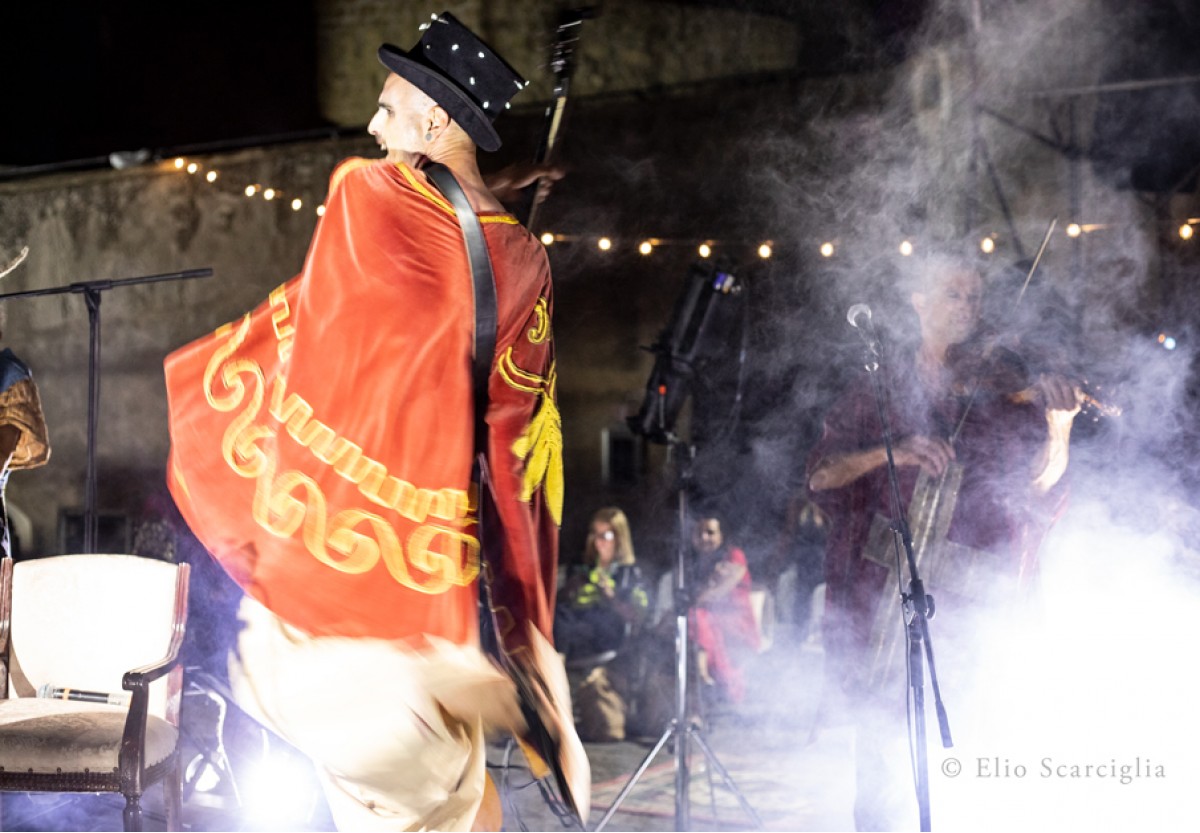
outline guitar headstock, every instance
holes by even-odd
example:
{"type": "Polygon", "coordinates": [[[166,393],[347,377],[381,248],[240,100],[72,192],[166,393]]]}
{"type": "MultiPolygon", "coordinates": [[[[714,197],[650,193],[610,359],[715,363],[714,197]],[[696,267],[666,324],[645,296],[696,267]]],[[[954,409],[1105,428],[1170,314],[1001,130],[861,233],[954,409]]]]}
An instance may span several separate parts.
{"type": "Polygon", "coordinates": [[[583,21],[595,17],[597,12],[595,7],[587,7],[561,9],[555,32],[555,41],[551,50],[550,67],[556,81],[554,93],[555,97],[565,96],[575,67],[575,51],[583,21]]]}

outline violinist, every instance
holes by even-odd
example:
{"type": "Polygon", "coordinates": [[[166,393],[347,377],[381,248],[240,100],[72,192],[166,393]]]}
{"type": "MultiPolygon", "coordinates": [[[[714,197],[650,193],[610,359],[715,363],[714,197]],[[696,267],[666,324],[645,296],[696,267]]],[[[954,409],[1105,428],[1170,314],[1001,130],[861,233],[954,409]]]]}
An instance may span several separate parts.
{"type": "MultiPolygon", "coordinates": [[[[939,477],[951,464],[960,464],[964,473],[946,539],[996,557],[993,561],[1014,576],[1031,564],[1030,554],[1063,504],[1071,429],[1082,395],[1075,382],[1060,373],[1017,374],[1010,354],[989,343],[966,351],[979,325],[983,286],[981,271],[968,259],[936,253],[915,262],[908,296],[919,323],[919,343],[911,353],[888,352],[882,369],[889,394],[889,418],[902,502],[907,508],[920,471],[939,477]]],[[[915,810],[908,771],[888,764],[882,749],[882,728],[872,714],[883,693],[863,690],[862,675],[874,613],[881,594],[895,591],[895,576],[863,554],[875,516],[892,517],[883,433],[871,379],[861,372],[826,413],[822,437],[811,451],[806,465],[810,496],[833,520],[826,551],[825,641],[827,682],[832,693],[842,692],[856,719],[858,776],[855,815],[859,829],[891,829],[911,823],[915,810]]]]}

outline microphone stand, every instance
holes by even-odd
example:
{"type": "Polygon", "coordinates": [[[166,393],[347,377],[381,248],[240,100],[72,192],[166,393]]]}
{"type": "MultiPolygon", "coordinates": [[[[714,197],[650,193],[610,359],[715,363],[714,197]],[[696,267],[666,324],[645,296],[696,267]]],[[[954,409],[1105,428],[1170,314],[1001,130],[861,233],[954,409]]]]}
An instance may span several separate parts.
{"type": "Polygon", "coordinates": [[[719,774],[757,830],[764,828],[761,819],[736,786],[732,778],[703,737],[702,729],[697,721],[687,717],[689,657],[688,615],[691,604],[688,581],[687,534],[687,493],[691,478],[691,469],[696,447],[671,437],[672,444],[679,453],[678,513],[679,535],[676,553],[674,581],[675,647],[675,715],[655,744],[644,758],[595,827],[595,831],[602,831],[655,757],[671,738],[675,737],[674,758],[675,820],[674,831],[687,831],[691,829],[690,802],[689,739],[694,739],[711,766],[719,774]]]}
{"type": "Polygon", "coordinates": [[[73,283],[67,286],[0,294],[0,300],[22,297],[35,297],[62,294],[83,294],[88,311],[89,325],[89,354],[88,371],[89,387],[84,515],[83,522],[83,553],[96,552],[97,519],[96,514],[96,472],[95,447],[99,401],[100,310],[101,292],[122,286],[145,283],[206,277],[213,275],[211,267],[117,280],[102,280],[73,283]]]}
{"type": "MultiPolygon", "coordinates": [[[[850,320],[865,340],[864,366],[872,381],[885,449],[894,531],[898,533],[905,551],[910,579],[907,593],[900,590],[902,608],[906,619],[908,655],[908,684],[911,691],[915,725],[916,766],[914,771],[921,831],[931,831],[931,825],[922,646],[928,665],[943,746],[950,749],[953,745],[948,720],[940,692],[928,623],[935,610],[934,598],[926,593],[917,568],[910,528],[902,502],[893,451],[893,441],[889,422],[890,402],[886,384],[881,380],[882,353],[878,339],[868,315],[865,328],[850,320]]],[[[899,554],[897,550],[897,578],[900,583],[899,554]]]]}

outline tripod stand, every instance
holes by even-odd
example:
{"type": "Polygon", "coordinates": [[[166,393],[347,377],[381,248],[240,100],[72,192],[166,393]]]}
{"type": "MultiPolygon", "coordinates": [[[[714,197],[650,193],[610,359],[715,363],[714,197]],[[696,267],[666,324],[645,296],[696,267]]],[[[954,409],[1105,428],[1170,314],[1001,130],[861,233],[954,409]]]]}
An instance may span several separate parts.
{"type": "Polygon", "coordinates": [[[674,756],[675,778],[675,831],[691,830],[689,784],[689,741],[694,739],[712,768],[717,772],[757,829],[762,829],[761,819],[737,788],[729,774],[704,738],[701,725],[687,717],[689,656],[688,615],[690,599],[687,577],[687,494],[695,448],[675,441],[674,447],[679,453],[678,519],[679,529],[674,582],[676,683],[675,688],[675,714],[658,740],[645,757],[596,826],[595,831],[603,830],[649,765],[671,738],[675,739],[674,756]]]}

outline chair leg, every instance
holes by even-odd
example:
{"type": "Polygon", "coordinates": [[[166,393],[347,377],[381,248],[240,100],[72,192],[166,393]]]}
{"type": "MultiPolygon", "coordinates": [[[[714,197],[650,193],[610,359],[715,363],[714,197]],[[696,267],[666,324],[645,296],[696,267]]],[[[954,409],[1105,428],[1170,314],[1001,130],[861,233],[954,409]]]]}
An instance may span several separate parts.
{"type": "Polygon", "coordinates": [[[136,795],[126,794],[126,803],[123,814],[125,831],[133,831],[139,833],[143,830],[142,823],[142,810],[140,804],[140,796],[136,795]]]}
{"type": "Polygon", "coordinates": [[[182,785],[182,771],[180,757],[177,750],[174,763],[164,780],[163,785],[166,810],[166,826],[168,831],[181,831],[182,785]]]}

